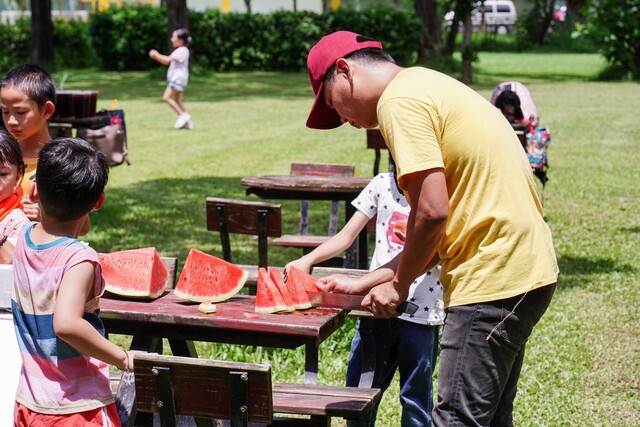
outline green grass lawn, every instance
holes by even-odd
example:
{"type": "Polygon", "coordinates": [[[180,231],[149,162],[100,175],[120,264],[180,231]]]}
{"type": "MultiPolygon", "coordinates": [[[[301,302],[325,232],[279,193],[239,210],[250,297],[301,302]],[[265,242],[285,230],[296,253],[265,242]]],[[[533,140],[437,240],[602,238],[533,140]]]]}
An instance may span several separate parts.
{"type": "MultiPolygon", "coordinates": [[[[543,124],[551,130],[549,182],[542,193],[547,221],[552,229],[561,271],[558,289],[550,307],[531,337],[515,405],[515,421],[518,426],[636,426],[640,417],[639,263],[640,253],[640,129],[638,119],[639,84],[600,82],[593,80],[605,63],[596,55],[481,53],[474,88],[488,99],[495,84],[507,80],[519,80],[529,87],[543,124]]],[[[306,73],[232,73],[193,78],[184,97],[197,127],[192,132],[172,130],[175,114],[160,100],[165,85],[162,73],[109,73],[71,70],[66,85],[68,89],[99,89],[99,108],[110,108],[113,98],[125,111],[132,165],[112,168],[105,208],[92,216],[93,229],[85,238],[100,252],[155,245],[162,255],[178,257],[182,266],[190,247],[220,256],[218,235],[206,231],[204,204],[205,196],[246,198],[238,180],[247,175],[288,174],[291,161],[306,161],[356,164],[356,175],[372,175],[373,152],[367,150],[364,131],[344,127],[332,132],[306,129],[305,120],[313,99],[306,73]]],[[[202,357],[272,363],[275,381],[303,381],[303,351],[266,350],[225,345],[197,345],[202,357]]],[[[343,385],[353,320],[321,346],[319,381],[325,384],[343,385]]],[[[381,403],[378,426],[399,426],[397,378],[381,403]]],[[[238,238],[232,241],[237,263],[257,263],[255,240],[238,238]]],[[[297,225],[297,202],[282,202],[286,232],[295,232],[297,225]]],[[[269,261],[278,266],[299,255],[298,251],[272,247],[269,261]]],[[[313,211],[315,232],[325,231],[327,206],[319,205],[313,211]]],[[[124,345],[127,338],[115,337],[124,345]]]]}

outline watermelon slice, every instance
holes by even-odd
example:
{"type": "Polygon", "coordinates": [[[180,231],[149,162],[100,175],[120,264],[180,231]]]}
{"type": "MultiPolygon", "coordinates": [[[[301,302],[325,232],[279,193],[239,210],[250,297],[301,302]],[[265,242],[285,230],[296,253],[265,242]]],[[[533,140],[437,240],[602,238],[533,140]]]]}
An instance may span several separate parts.
{"type": "Polygon", "coordinates": [[[313,307],[308,297],[306,290],[304,286],[300,280],[292,279],[289,274],[285,283],[288,292],[292,297],[295,308],[301,310],[313,307]]]}
{"type": "Polygon", "coordinates": [[[317,279],[310,275],[297,268],[292,266],[288,273],[288,279],[299,282],[306,291],[316,291],[320,290],[316,285],[317,279]]]}
{"type": "Polygon", "coordinates": [[[255,303],[255,311],[262,313],[273,313],[277,311],[283,311],[287,310],[287,307],[282,296],[276,286],[271,280],[265,268],[259,268],[255,303]]]}
{"type": "Polygon", "coordinates": [[[285,283],[281,274],[278,269],[274,268],[269,268],[269,276],[271,280],[276,286],[280,292],[284,300],[284,302],[287,308],[286,311],[294,311],[296,308],[292,297],[285,283]]]}
{"type": "Polygon", "coordinates": [[[214,256],[202,252],[192,248],[188,255],[174,292],[177,297],[194,302],[222,302],[237,294],[244,284],[248,276],[248,272],[237,266],[214,256]]]}
{"type": "Polygon", "coordinates": [[[154,247],[143,248],[100,254],[99,258],[107,291],[114,294],[130,297],[155,299],[163,294],[167,285],[168,272],[157,251],[154,247]]]}

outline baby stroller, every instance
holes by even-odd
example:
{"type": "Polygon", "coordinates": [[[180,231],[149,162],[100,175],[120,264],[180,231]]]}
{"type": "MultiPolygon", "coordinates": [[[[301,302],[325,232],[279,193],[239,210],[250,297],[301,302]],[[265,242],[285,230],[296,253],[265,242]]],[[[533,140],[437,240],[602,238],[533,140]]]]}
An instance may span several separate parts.
{"type": "Polygon", "coordinates": [[[501,110],[513,126],[515,131],[520,134],[521,142],[529,160],[534,175],[541,181],[543,188],[548,180],[547,172],[548,168],[547,148],[550,144],[550,133],[547,128],[539,126],[539,118],[536,108],[529,91],[524,84],[517,82],[504,82],[499,84],[494,88],[491,98],[491,103],[501,110]]]}

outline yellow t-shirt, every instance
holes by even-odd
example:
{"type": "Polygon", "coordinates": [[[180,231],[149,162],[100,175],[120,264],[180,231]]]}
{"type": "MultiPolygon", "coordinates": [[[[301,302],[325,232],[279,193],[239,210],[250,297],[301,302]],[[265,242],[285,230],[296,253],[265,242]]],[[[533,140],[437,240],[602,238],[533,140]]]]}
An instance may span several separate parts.
{"type": "Polygon", "coordinates": [[[32,181],[30,180],[31,176],[35,175],[37,167],[38,157],[34,158],[23,158],[24,164],[25,162],[26,167],[23,179],[21,183],[22,188],[25,196],[30,196],[30,190],[32,181]]]}
{"type": "Polygon", "coordinates": [[[446,306],[456,306],[508,298],[556,282],[559,273],[550,230],[544,219],[528,160],[513,129],[497,108],[470,88],[450,77],[432,70],[417,67],[402,70],[386,88],[376,107],[379,125],[398,168],[399,186],[404,189],[403,176],[414,172],[444,167],[450,206],[445,236],[438,250],[442,267],[441,279],[446,306]]]}

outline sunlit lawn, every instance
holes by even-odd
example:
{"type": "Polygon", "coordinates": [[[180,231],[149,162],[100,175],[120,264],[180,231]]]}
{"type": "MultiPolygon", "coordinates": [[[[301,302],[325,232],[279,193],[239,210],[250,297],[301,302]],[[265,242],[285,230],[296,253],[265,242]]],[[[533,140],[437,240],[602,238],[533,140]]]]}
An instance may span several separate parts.
{"type": "MultiPolygon", "coordinates": [[[[507,80],[520,80],[530,89],[543,123],[551,129],[550,180],[543,192],[546,217],[552,231],[561,269],[559,288],[549,310],[531,336],[515,408],[517,426],[635,426],[640,418],[639,274],[640,242],[640,168],[638,112],[639,86],[633,83],[607,83],[592,81],[604,64],[596,55],[506,54],[482,54],[476,68],[477,90],[488,99],[495,84],[507,80]]],[[[100,252],[155,245],[163,256],[178,256],[181,266],[191,247],[220,256],[218,235],[206,231],[204,205],[205,196],[246,197],[238,181],[246,175],[287,174],[292,160],[355,164],[357,176],[372,174],[373,153],[365,148],[365,132],[345,127],[335,131],[312,131],[303,125],[312,100],[306,73],[232,73],[193,78],[184,97],[197,126],[193,132],[172,130],[175,116],[161,100],[164,83],[161,73],[116,73],[69,71],[66,89],[99,88],[99,108],[110,108],[113,98],[125,110],[133,165],[112,168],[105,209],[92,217],[93,231],[85,238],[100,252]]],[[[198,345],[200,356],[241,361],[271,362],[275,380],[303,381],[303,351],[268,351],[224,345],[198,345]]],[[[326,384],[343,384],[353,323],[321,344],[319,382],[326,384]]],[[[378,426],[399,426],[399,407],[396,381],[383,399],[378,426]]],[[[238,263],[256,263],[256,243],[249,238],[232,241],[238,263]]],[[[282,201],[286,232],[296,231],[298,204],[282,201]]],[[[298,251],[271,247],[270,261],[279,266],[299,255],[298,251]]],[[[315,231],[322,232],[326,229],[326,204],[313,210],[315,231]]]]}

